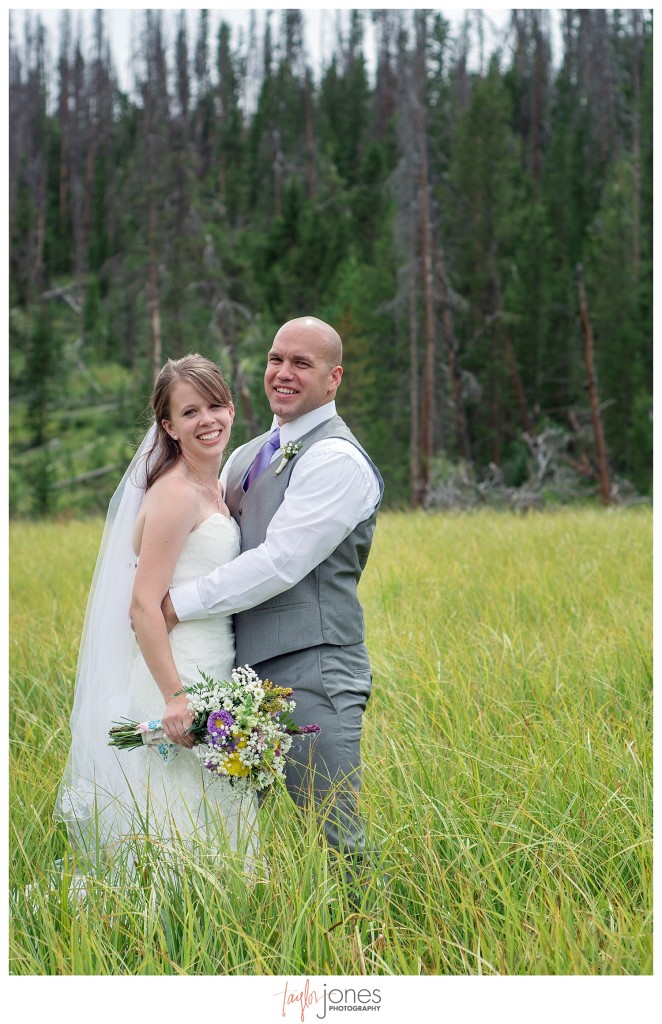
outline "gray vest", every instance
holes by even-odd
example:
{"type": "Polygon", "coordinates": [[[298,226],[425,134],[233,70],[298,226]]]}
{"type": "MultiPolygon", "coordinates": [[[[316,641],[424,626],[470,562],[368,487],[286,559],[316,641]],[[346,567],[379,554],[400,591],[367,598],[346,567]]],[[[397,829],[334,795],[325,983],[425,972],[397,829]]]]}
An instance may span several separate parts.
{"type": "MultiPolygon", "coordinates": [[[[379,504],[370,517],[358,525],[325,560],[293,587],[258,606],[234,616],[237,664],[254,665],[271,657],[322,644],[351,645],[364,640],[364,616],[357,594],[357,585],[369,554],[379,504]]],[[[322,439],[336,437],[350,441],[364,455],[373,469],[379,482],[380,500],[383,493],[383,481],[379,472],[342,419],[337,415],[314,428],[300,439],[302,447],[297,455],[289,461],[276,477],[277,459],[261,473],[246,493],[243,489],[243,480],[257,452],[269,435],[263,434],[239,449],[233,460],[226,484],[225,500],[232,514],[240,524],[242,551],[253,549],[263,542],[271,519],[282,502],[296,461],[309,446],[322,439]]]]}

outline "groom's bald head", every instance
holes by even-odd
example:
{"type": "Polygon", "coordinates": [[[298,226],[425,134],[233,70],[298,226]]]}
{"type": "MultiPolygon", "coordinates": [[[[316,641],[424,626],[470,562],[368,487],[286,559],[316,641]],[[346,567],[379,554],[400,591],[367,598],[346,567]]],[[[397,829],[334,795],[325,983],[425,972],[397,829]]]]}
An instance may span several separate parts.
{"type": "Polygon", "coordinates": [[[293,319],[285,323],[278,331],[274,340],[278,339],[283,333],[289,333],[295,330],[300,332],[300,336],[316,346],[317,350],[324,355],[325,360],[330,368],[342,365],[342,341],[338,333],[332,326],[320,319],[312,316],[306,316],[293,319]]]}

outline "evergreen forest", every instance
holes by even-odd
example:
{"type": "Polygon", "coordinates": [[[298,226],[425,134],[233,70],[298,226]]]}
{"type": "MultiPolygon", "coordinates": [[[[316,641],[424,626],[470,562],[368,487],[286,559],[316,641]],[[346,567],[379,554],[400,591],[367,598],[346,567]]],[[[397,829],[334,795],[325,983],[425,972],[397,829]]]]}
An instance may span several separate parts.
{"type": "Polygon", "coordinates": [[[183,11],[168,38],[162,10],[145,9],[134,48],[132,89],[120,89],[102,10],[95,11],[93,43],[83,46],[71,11],[63,10],[56,46],[35,11],[9,23],[9,235],[10,515],[71,516],[102,512],[145,426],[152,376],[165,360],[196,351],[218,361],[232,386],[237,409],[233,446],[271,424],[262,384],[265,356],[277,327],[290,318],[311,313],[333,324],[343,337],[345,374],[338,398],[339,410],[382,471],[390,507],[464,507],[498,498],[521,505],[587,500],[609,504],[640,499],[652,493],[653,26],[651,10],[571,9],[557,14],[560,45],[552,52],[552,11],[516,9],[492,50],[484,44],[482,11],[468,11],[454,29],[439,9],[355,10],[338,19],[332,55],[316,73],[304,42],[304,10],[275,10],[242,33],[199,10],[193,31],[183,11]]]}

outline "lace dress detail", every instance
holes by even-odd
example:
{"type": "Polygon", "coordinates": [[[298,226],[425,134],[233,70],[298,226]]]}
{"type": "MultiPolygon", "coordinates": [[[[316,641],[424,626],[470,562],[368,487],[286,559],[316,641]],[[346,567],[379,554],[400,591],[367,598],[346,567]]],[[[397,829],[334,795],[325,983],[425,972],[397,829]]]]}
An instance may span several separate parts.
{"type": "MultiPolygon", "coordinates": [[[[241,835],[250,833],[256,818],[256,797],[243,795],[226,780],[215,777],[203,768],[195,752],[182,748],[166,765],[157,752],[146,747],[142,750],[119,752],[129,779],[141,830],[162,838],[177,834],[186,839],[213,840],[220,830],[226,833],[232,848],[236,849],[241,835]]],[[[214,616],[177,624],[169,635],[173,656],[182,684],[199,682],[201,671],[215,678],[228,678],[234,664],[234,640],[231,620],[225,617],[214,616]]],[[[196,579],[237,556],[240,549],[240,532],[236,522],[219,513],[214,513],[189,535],[177,563],[172,582],[173,586],[196,579]]],[[[136,645],[136,653],[130,680],[128,718],[143,721],[159,717],[163,706],[163,698],[136,645]]]]}

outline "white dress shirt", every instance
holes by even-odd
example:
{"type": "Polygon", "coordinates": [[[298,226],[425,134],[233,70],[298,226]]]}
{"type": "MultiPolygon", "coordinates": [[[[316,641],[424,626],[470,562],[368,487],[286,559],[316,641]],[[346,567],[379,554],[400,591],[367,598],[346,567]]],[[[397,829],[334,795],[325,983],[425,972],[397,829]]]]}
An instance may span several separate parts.
{"type": "MultiPolygon", "coordinates": [[[[327,438],[314,443],[296,459],[283,500],[270,523],[263,543],[197,580],[170,589],[170,596],[179,620],[184,621],[218,614],[228,616],[258,605],[293,586],[319,564],[364,520],[371,515],[379,500],[379,486],[374,471],[364,456],[351,442],[338,438],[327,438]]],[[[294,441],[336,414],[336,403],[332,401],[280,427],[281,446],[294,441]]],[[[236,452],[232,454],[220,476],[223,487],[236,452]]],[[[278,450],[272,458],[272,462],[283,457],[278,450]]],[[[275,417],[271,429],[279,424],[275,417]]]]}

